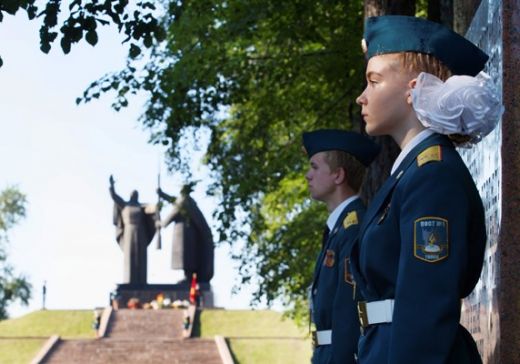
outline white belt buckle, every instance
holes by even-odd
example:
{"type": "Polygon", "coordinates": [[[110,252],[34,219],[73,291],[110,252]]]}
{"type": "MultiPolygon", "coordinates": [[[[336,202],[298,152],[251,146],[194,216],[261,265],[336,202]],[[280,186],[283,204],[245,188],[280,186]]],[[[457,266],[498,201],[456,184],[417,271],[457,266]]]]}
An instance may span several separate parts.
{"type": "Polygon", "coordinates": [[[358,302],[358,309],[362,328],[370,325],[384,323],[391,323],[392,321],[394,305],[394,299],[387,299],[387,300],[368,302],[358,302]]]}
{"type": "Polygon", "coordinates": [[[388,300],[369,302],[366,304],[367,309],[368,325],[375,324],[384,323],[388,323],[392,322],[394,304],[394,300],[390,299],[386,299],[388,300]]]}
{"type": "Polygon", "coordinates": [[[315,342],[316,346],[329,345],[331,344],[332,332],[332,330],[323,330],[319,331],[314,331],[315,337],[315,342]]]}

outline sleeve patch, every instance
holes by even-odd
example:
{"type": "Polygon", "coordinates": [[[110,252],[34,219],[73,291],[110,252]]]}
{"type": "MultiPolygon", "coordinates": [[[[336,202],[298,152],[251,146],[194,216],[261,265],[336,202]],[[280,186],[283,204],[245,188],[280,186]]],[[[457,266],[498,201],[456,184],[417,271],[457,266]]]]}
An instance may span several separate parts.
{"type": "Polygon", "coordinates": [[[414,221],[414,256],[418,259],[426,262],[433,263],[440,261],[448,257],[449,253],[448,228],[448,220],[438,217],[422,217],[414,221]]]}
{"type": "Polygon", "coordinates": [[[442,161],[442,152],[441,147],[440,145],[436,145],[428,148],[423,151],[418,155],[417,159],[417,163],[418,167],[420,167],[425,164],[434,161],[442,161]]]}
{"type": "Polygon", "coordinates": [[[335,251],[327,248],[323,263],[326,267],[332,268],[334,266],[335,260],[335,251]]]}
{"type": "Polygon", "coordinates": [[[358,218],[357,213],[356,211],[352,211],[348,213],[343,221],[343,225],[344,229],[346,229],[351,226],[353,225],[357,225],[358,223],[358,218]]]}

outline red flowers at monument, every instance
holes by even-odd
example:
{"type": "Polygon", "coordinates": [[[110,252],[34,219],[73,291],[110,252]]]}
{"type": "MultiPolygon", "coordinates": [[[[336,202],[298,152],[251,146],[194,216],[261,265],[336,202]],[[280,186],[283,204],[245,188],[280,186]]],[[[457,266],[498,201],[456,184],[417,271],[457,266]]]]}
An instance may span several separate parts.
{"type": "Polygon", "coordinates": [[[133,297],[128,300],[127,305],[128,309],[139,309],[142,307],[140,302],[138,298],[133,297]]]}

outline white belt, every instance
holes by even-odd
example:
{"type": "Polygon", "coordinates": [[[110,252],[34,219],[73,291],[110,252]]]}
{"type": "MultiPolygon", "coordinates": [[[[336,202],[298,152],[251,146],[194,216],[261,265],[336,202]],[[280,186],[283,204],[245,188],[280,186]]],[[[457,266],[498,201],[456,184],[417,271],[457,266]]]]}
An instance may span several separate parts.
{"type": "Polygon", "coordinates": [[[392,321],[394,305],[394,299],[387,299],[387,300],[368,302],[358,302],[358,311],[360,322],[362,327],[366,327],[370,325],[384,323],[391,323],[392,321]]]}
{"type": "Polygon", "coordinates": [[[326,345],[330,345],[331,343],[332,330],[324,330],[320,331],[316,331],[315,333],[316,337],[316,345],[319,346],[326,345]]]}

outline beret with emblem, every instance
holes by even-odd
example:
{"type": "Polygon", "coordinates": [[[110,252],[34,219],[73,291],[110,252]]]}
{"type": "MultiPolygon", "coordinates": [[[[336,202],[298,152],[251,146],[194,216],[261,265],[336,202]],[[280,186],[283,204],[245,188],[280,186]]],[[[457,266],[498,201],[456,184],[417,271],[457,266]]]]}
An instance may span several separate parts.
{"type": "Polygon", "coordinates": [[[343,151],[351,155],[367,167],[373,161],[379,152],[380,148],[377,144],[367,137],[359,133],[338,129],[320,129],[313,131],[303,133],[303,144],[308,157],[310,158],[318,152],[336,150],[343,151]]]}
{"type": "Polygon", "coordinates": [[[454,75],[464,75],[475,76],[484,68],[489,56],[468,40],[460,35],[440,24],[416,17],[393,15],[368,17],[365,24],[364,43],[365,50],[368,59],[374,56],[382,54],[404,52],[413,52],[429,54],[435,57],[448,67],[454,75]]]}

